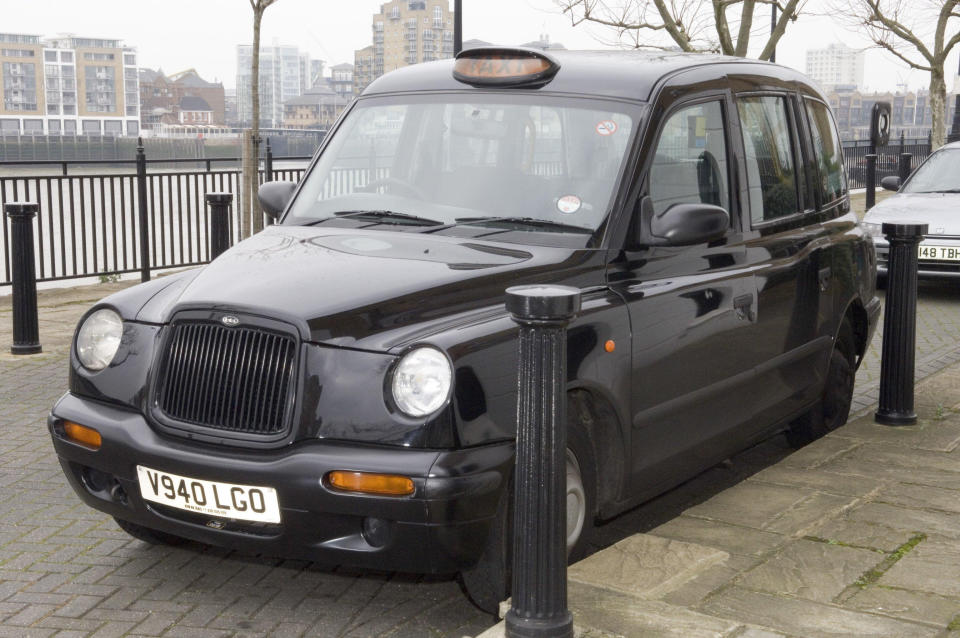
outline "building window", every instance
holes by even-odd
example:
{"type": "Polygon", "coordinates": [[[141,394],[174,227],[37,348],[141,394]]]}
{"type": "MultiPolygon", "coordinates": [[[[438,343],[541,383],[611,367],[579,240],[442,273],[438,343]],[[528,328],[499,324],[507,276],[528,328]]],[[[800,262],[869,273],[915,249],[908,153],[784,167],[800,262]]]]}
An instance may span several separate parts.
{"type": "Polygon", "coordinates": [[[43,134],[43,120],[39,119],[23,119],[24,131],[25,134],[43,134]]]}
{"type": "Polygon", "coordinates": [[[3,76],[3,107],[9,111],[37,111],[37,86],[35,74],[35,65],[31,63],[16,63],[4,62],[2,66],[3,76]]]}
{"type": "Polygon", "coordinates": [[[57,62],[57,51],[44,51],[44,60],[47,62],[57,62]]]}
{"type": "Polygon", "coordinates": [[[47,115],[60,115],[60,106],[57,104],[47,104],[47,115]]]}
{"type": "Polygon", "coordinates": [[[111,61],[115,59],[115,55],[111,53],[101,53],[85,52],[83,56],[85,60],[98,61],[111,61]]]}
{"type": "Polygon", "coordinates": [[[69,51],[60,51],[60,58],[61,62],[74,62],[73,52],[69,51]]]}
{"type": "Polygon", "coordinates": [[[58,120],[48,120],[48,133],[51,135],[59,135],[61,131],[61,122],[58,120]]]}
{"type": "Polygon", "coordinates": [[[104,133],[110,135],[122,135],[122,122],[118,121],[105,121],[104,124],[104,133]]]}
{"type": "Polygon", "coordinates": [[[13,133],[14,134],[19,134],[20,130],[20,124],[18,119],[6,119],[0,118],[0,133],[7,134],[13,133]]]}
{"type": "Polygon", "coordinates": [[[72,120],[65,120],[64,123],[64,133],[69,134],[75,135],[77,131],[77,126],[76,121],[72,120]]]}
{"type": "Polygon", "coordinates": [[[127,123],[127,134],[130,136],[134,136],[139,134],[139,122],[135,120],[128,120],[127,123]]]}
{"type": "Polygon", "coordinates": [[[8,57],[35,57],[35,50],[26,49],[28,50],[20,49],[3,49],[0,52],[3,56],[8,57]]]}
{"type": "Polygon", "coordinates": [[[84,135],[94,134],[98,136],[101,132],[101,122],[98,120],[82,120],[82,131],[84,135]]]}
{"type": "Polygon", "coordinates": [[[123,57],[125,65],[132,66],[136,66],[136,56],[133,54],[126,53],[123,57]]]}

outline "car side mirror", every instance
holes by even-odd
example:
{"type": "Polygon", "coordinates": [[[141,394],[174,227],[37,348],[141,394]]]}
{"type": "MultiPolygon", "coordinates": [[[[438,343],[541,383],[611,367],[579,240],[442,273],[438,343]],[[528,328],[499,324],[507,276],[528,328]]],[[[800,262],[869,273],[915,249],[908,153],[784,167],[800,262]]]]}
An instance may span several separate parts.
{"type": "Polygon", "coordinates": [[[266,182],[259,187],[257,195],[258,199],[263,210],[271,219],[276,220],[285,209],[290,200],[297,185],[295,182],[283,181],[275,181],[273,182],[266,182]]]}
{"type": "Polygon", "coordinates": [[[889,176],[882,178],[880,183],[882,188],[886,190],[894,191],[898,191],[901,185],[901,180],[899,176],[889,176]]]}
{"type": "Polygon", "coordinates": [[[709,242],[723,237],[730,225],[730,217],[728,212],[720,206],[698,203],[683,203],[670,206],[665,212],[652,218],[650,222],[650,232],[655,245],[684,246],[709,242]]]}

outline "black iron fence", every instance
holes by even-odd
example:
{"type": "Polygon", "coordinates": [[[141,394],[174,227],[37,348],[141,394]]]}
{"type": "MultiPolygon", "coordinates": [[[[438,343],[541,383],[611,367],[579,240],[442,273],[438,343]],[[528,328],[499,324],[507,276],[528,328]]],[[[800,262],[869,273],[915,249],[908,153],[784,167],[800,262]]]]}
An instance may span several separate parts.
{"type": "MultiPolygon", "coordinates": [[[[876,184],[878,185],[883,177],[899,174],[899,157],[901,153],[912,153],[910,170],[914,169],[931,153],[929,138],[901,138],[876,148],[876,184]]],[[[848,141],[842,143],[850,189],[866,188],[867,161],[865,156],[871,152],[869,141],[848,141]]]]}
{"type": "MultiPolygon", "coordinates": [[[[142,182],[145,193],[142,201],[135,159],[124,161],[56,161],[0,162],[0,208],[6,202],[29,201],[39,203],[35,234],[37,281],[47,281],[113,275],[140,271],[144,263],[140,239],[140,201],[146,202],[149,247],[146,264],[152,270],[203,264],[210,260],[209,219],[204,200],[206,192],[232,192],[235,198],[229,222],[231,242],[239,241],[239,221],[243,203],[239,158],[170,160],[146,158],[146,178],[142,182]],[[20,173],[24,166],[35,167],[29,174],[13,174],[8,165],[15,165],[20,173]]],[[[270,177],[265,166],[259,169],[260,182],[270,179],[299,181],[310,156],[286,156],[273,158],[270,177]]],[[[0,286],[10,285],[12,276],[11,235],[5,221],[0,229],[0,286]]]]}

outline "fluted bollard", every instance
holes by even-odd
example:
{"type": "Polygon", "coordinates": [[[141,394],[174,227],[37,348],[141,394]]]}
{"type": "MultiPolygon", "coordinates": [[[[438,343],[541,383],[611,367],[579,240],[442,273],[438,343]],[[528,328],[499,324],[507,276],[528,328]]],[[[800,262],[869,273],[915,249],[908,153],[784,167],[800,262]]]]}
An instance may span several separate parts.
{"type": "Polygon", "coordinates": [[[918,245],[928,230],[928,225],[919,223],[882,223],[882,231],[889,243],[887,293],[884,312],[879,407],[875,415],[875,422],[888,425],[913,425],[917,419],[914,409],[914,398],[918,245]]]}
{"type": "Polygon", "coordinates": [[[39,340],[33,220],[39,209],[39,204],[31,202],[13,202],[4,204],[5,216],[10,219],[12,268],[12,300],[13,314],[12,318],[13,340],[10,352],[15,355],[35,354],[41,352],[42,348],[39,340]]]}
{"type": "Polygon", "coordinates": [[[563,286],[519,286],[506,289],[506,307],[520,327],[519,336],[518,392],[513,549],[512,605],[505,618],[506,637],[511,638],[570,638],[573,634],[573,621],[567,605],[566,504],[566,326],[580,310],[581,299],[579,289],[563,286]]]}
{"type": "Polygon", "coordinates": [[[229,209],[234,195],[228,192],[213,192],[205,194],[205,199],[210,209],[209,235],[210,239],[210,262],[216,258],[230,247],[229,224],[229,209]]]}
{"type": "Polygon", "coordinates": [[[866,163],[866,197],[865,206],[866,210],[870,210],[875,204],[876,172],[876,163],[877,155],[872,153],[865,155],[866,163]]]}
{"type": "Polygon", "coordinates": [[[899,156],[899,166],[898,164],[899,176],[901,185],[905,183],[911,172],[911,168],[912,153],[901,153],[899,156]]]}

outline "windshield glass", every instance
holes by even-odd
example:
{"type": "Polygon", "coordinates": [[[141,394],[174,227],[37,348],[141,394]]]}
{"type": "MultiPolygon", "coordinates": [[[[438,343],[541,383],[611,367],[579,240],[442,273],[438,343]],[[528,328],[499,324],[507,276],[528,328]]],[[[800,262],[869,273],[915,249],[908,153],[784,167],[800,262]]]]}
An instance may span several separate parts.
{"type": "Polygon", "coordinates": [[[910,193],[937,192],[960,192],[960,171],[957,171],[956,165],[960,158],[960,149],[950,149],[934,153],[915,171],[901,192],[910,193]]]}
{"type": "MultiPolygon", "coordinates": [[[[554,98],[545,96],[474,93],[361,100],[348,115],[312,169],[283,224],[319,224],[338,219],[391,229],[417,227],[424,232],[465,228],[475,237],[479,226],[493,233],[561,233],[582,235],[584,245],[605,220],[635,126],[636,107],[588,99],[554,98]]],[[[523,239],[498,237],[509,242],[523,239]]]]}

